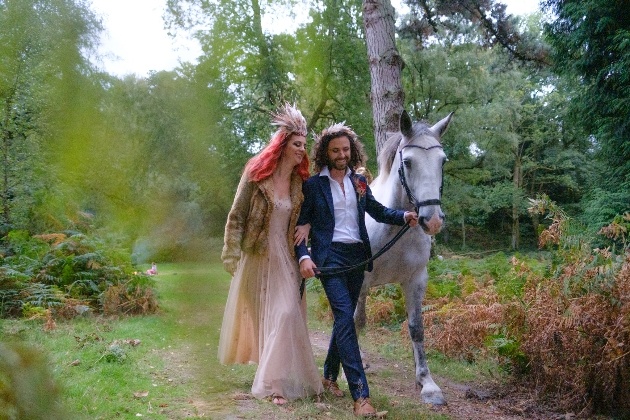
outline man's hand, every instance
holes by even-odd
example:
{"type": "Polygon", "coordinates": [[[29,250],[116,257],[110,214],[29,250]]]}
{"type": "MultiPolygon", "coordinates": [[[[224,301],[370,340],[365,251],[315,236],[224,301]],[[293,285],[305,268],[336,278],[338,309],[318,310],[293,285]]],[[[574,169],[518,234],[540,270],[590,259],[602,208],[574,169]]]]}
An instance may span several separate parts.
{"type": "Polygon", "coordinates": [[[416,212],[414,211],[409,211],[405,212],[404,217],[405,222],[409,223],[409,227],[414,227],[418,225],[418,216],[416,212]]]}
{"type": "Polygon", "coordinates": [[[316,264],[309,258],[305,258],[300,262],[299,266],[300,272],[303,278],[307,279],[315,276],[315,271],[317,268],[316,264]]]}

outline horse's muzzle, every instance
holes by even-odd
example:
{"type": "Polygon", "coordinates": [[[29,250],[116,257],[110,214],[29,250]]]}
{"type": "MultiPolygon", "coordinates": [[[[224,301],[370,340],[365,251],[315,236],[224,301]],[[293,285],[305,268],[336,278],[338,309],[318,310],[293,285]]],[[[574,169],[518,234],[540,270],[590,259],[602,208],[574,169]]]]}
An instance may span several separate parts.
{"type": "Polygon", "coordinates": [[[441,228],[442,228],[444,219],[444,215],[440,212],[436,211],[432,215],[430,219],[422,216],[419,217],[419,223],[422,227],[425,232],[429,235],[434,235],[440,232],[441,228]]]}

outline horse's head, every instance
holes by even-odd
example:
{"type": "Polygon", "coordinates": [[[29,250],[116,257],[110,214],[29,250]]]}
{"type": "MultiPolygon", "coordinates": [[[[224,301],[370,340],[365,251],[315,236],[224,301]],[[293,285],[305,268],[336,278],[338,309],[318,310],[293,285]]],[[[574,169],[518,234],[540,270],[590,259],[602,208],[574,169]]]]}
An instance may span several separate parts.
{"type": "Polygon", "coordinates": [[[441,208],[441,201],[443,177],[443,166],[447,159],[442,147],[440,139],[446,130],[451,119],[452,113],[431,127],[422,123],[413,123],[406,111],[402,112],[400,120],[400,132],[402,136],[397,149],[397,156],[393,159],[398,165],[398,172],[402,186],[409,200],[417,210],[420,224],[425,232],[430,235],[435,235],[441,230],[445,216],[441,208]]]}

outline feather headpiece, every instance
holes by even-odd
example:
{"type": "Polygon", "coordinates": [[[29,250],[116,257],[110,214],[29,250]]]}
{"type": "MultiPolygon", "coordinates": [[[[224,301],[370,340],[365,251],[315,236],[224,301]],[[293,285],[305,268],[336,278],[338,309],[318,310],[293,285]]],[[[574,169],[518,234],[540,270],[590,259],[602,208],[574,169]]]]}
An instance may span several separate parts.
{"type": "Polygon", "coordinates": [[[276,133],[281,132],[288,134],[297,134],[303,136],[307,136],[307,126],[306,121],[302,114],[295,106],[285,102],[285,105],[276,112],[273,116],[272,124],[278,128],[276,133]]]}
{"type": "Polygon", "coordinates": [[[318,135],[314,135],[316,143],[319,143],[321,139],[327,136],[331,136],[336,137],[343,135],[348,136],[354,143],[358,138],[357,134],[349,127],[345,125],[345,121],[338,123],[336,123],[326,128],[318,135]]]}

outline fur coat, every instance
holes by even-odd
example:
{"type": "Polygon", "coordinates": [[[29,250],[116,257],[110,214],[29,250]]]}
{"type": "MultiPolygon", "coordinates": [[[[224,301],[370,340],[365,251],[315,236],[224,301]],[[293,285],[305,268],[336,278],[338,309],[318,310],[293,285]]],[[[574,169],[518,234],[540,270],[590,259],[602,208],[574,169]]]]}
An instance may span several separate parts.
{"type": "MultiPolygon", "coordinates": [[[[227,218],[224,236],[224,244],[221,257],[226,271],[233,275],[235,271],[241,256],[241,252],[263,254],[268,251],[269,245],[268,238],[271,214],[274,208],[273,195],[273,181],[270,177],[259,182],[249,180],[247,174],[243,174],[239,183],[233,204],[227,218]]],[[[295,255],[294,246],[294,233],[302,202],[304,197],[302,191],[302,180],[300,176],[294,173],[291,178],[290,191],[292,210],[287,236],[288,247],[292,255],[295,255]]]]}

